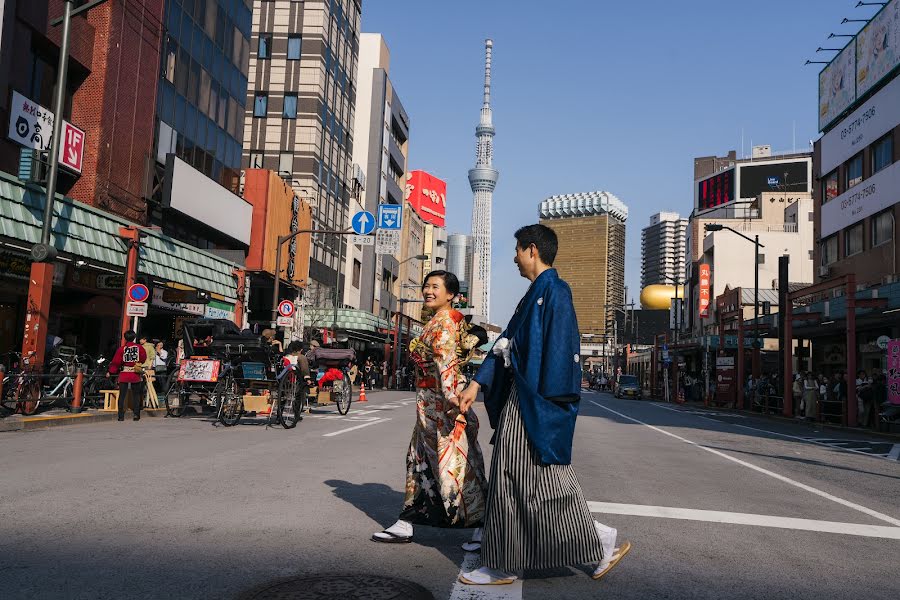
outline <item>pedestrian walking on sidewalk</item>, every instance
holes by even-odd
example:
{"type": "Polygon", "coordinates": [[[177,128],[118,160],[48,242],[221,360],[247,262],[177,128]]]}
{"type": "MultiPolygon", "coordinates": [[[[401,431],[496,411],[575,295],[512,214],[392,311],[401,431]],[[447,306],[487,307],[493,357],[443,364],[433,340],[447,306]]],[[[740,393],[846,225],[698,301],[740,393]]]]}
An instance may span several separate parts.
{"type": "Polygon", "coordinates": [[[407,455],[406,493],[398,521],[383,531],[373,534],[372,541],[387,543],[402,543],[412,541],[414,524],[448,528],[476,528],[482,525],[487,487],[483,456],[478,440],[479,423],[474,411],[464,415],[460,409],[459,395],[467,384],[461,370],[471,358],[480,341],[477,335],[473,334],[463,315],[451,307],[451,302],[459,293],[459,282],[454,274],[444,271],[435,271],[428,274],[422,287],[425,307],[435,312],[421,334],[410,343],[410,352],[417,365],[417,417],[407,455]]]}
{"type": "Polygon", "coordinates": [[[538,223],[517,230],[516,263],[521,275],[532,282],[506,329],[468,388],[461,395],[461,408],[466,415],[481,388],[485,388],[485,405],[495,434],[490,479],[482,541],[482,568],[461,574],[460,581],[467,584],[490,585],[511,583],[527,569],[541,570],[580,564],[592,564],[595,580],[605,576],[631,548],[629,541],[616,548],[617,530],[594,521],[571,464],[573,435],[581,396],[580,341],[571,290],[552,267],[559,246],[554,230],[538,223]]]}
{"type": "Polygon", "coordinates": [[[147,354],[143,347],[135,342],[135,331],[129,330],[124,333],[124,344],[117,349],[108,369],[107,377],[117,374],[119,391],[117,404],[118,414],[118,421],[123,421],[127,399],[130,391],[133,408],[134,421],[140,420],[140,413],[144,398],[143,366],[147,359],[147,354]]]}

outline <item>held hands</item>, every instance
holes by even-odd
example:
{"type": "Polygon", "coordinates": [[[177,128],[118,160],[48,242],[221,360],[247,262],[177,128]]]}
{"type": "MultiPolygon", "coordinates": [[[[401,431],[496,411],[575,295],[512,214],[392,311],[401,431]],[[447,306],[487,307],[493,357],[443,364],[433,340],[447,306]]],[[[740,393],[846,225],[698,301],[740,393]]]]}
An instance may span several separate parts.
{"type": "Polygon", "coordinates": [[[468,412],[469,409],[474,403],[477,398],[480,386],[477,382],[472,381],[460,394],[458,398],[460,412],[464,414],[468,412]]]}

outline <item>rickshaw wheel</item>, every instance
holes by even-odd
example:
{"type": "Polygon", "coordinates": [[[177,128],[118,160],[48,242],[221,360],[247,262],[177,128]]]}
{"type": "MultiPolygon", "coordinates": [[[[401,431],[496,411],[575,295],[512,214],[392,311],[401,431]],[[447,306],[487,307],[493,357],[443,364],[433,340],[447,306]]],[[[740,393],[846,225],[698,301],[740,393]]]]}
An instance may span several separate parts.
{"type": "Polygon", "coordinates": [[[220,407],[219,420],[225,426],[234,426],[239,422],[243,414],[243,399],[237,392],[234,380],[223,383],[220,395],[221,409],[220,407]]]}
{"type": "Polygon", "coordinates": [[[349,376],[345,371],[344,379],[333,382],[332,393],[332,397],[336,405],[338,412],[342,415],[346,415],[349,411],[352,400],[352,386],[349,382],[349,376]]]}
{"type": "Polygon", "coordinates": [[[300,414],[302,406],[300,399],[298,397],[300,390],[300,384],[294,372],[289,372],[282,379],[279,385],[279,392],[277,404],[277,413],[278,422],[286,429],[293,429],[302,418],[300,414]]]}
{"type": "Polygon", "coordinates": [[[187,399],[180,383],[181,382],[175,381],[170,386],[165,395],[166,416],[177,418],[183,416],[187,407],[187,399]]]}

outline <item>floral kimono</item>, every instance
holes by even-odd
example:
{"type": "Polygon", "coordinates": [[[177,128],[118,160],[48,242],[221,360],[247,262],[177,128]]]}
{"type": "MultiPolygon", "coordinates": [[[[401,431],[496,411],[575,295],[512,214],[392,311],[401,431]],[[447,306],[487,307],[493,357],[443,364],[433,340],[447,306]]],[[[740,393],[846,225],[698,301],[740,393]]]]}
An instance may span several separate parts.
{"type": "Polygon", "coordinates": [[[427,324],[421,336],[413,340],[410,346],[412,357],[417,365],[417,417],[407,457],[406,495],[400,519],[416,524],[444,527],[472,528],[480,526],[483,519],[487,486],[483,456],[478,441],[479,422],[473,410],[464,415],[448,401],[463,391],[467,382],[461,371],[477,345],[477,337],[468,333],[468,326],[462,314],[454,310],[444,310],[438,312],[427,324]]]}

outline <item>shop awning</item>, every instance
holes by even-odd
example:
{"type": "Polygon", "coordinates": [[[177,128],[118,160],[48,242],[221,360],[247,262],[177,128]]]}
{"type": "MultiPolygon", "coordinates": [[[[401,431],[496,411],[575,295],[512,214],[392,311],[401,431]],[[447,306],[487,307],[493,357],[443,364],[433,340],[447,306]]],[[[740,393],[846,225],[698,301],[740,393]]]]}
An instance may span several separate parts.
{"type": "MultiPolygon", "coordinates": [[[[337,325],[339,329],[366,331],[376,333],[387,331],[390,327],[387,321],[378,317],[364,310],[339,308],[337,312],[337,325]]],[[[331,328],[335,321],[335,309],[327,308],[304,308],[304,326],[320,328],[331,328]]]]}
{"type": "MultiPolygon", "coordinates": [[[[236,299],[236,283],[232,274],[235,264],[155,231],[145,229],[138,271],[160,280],[173,282],[220,295],[231,300],[236,299]]],[[[133,224],[122,218],[68,198],[57,196],[54,213],[52,242],[60,252],[125,270],[126,246],[119,236],[119,228],[133,224]]],[[[11,175],[0,172],[0,235],[28,246],[39,242],[45,193],[43,188],[35,185],[26,185],[11,175]]]]}

